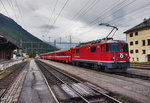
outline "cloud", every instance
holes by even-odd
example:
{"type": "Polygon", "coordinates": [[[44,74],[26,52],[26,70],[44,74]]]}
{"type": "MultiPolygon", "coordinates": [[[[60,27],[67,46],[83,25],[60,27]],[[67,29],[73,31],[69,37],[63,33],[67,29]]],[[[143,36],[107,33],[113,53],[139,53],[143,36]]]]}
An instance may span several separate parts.
{"type": "Polygon", "coordinates": [[[59,27],[56,26],[45,24],[40,26],[37,28],[44,29],[57,29],[59,27]]]}
{"type": "MultiPolygon", "coordinates": [[[[46,39],[48,42],[48,38],[46,36],[51,37],[52,40],[57,39],[59,39],[59,37],[62,37],[62,41],[69,41],[69,35],[70,35],[74,38],[72,42],[85,41],[89,41],[105,37],[109,32],[112,28],[106,27],[98,26],[99,23],[108,23],[111,25],[117,26],[119,29],[114,37],[116,39],[120,39],[125,40],[125,35],[123,35],[123,32],[138,24],[142,22],[143,18],[149,18],[150,16],[150,11],[149,0],[95,0],[70,0],[64,9],[54,25],[52,25],[58,15],[64,4],[66,0],[58,0],[58,2],[55,8],[54,8],[56,1],[57,0],[25,0],[21,1],[17,0],[18,2],[18,7],[19,7],[22,14],[22,18],[20,15],[19,11],[15,2],[13,2],[14,8],[13,10],[9,5],[8,6],[7,0],[2,0],[10,15],[10,17],[14,19],[18,23],[26,29],[35,36],[41,39],[43,39],[41,35],[42,34],[44,33],[45,28],[49,27],[49,33],[45,34],[45,41],[46,39]],[[19,22],[15,17],[15,13],[19,19],[19,22]],[[48,26],[48,24],[49,20],[51,16],[51,19],[48,26]],[[125,2],[121,5],[118,4],[121,3],[125,2]],[[130,4],[131,5],[126,6],[124,6],[128,4],[130,4]],[[131,3],[132,1],[136,1],[132,3],[131,3]],[[94,19],[99,18],[96,20],[94,19]]],[[[1,4],[0,3],[1,12],[6,15],[7,15],[1,4]]]]}

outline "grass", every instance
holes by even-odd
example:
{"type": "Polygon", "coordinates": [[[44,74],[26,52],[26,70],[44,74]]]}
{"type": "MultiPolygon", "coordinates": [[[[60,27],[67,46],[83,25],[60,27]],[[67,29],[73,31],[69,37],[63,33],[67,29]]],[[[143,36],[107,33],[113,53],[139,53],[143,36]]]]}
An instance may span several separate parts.
{"type": "Polygon", "coordinates": [[[131,62],[131,64],[150,64],[150,62],[131,62]]]}
{"type": "Polygon", "coordinates": [[[5,70],[2,72],[1,70],[2,73],[0,75],[0,79],[1,79],[11,72],[10,70],[5,70]]]}

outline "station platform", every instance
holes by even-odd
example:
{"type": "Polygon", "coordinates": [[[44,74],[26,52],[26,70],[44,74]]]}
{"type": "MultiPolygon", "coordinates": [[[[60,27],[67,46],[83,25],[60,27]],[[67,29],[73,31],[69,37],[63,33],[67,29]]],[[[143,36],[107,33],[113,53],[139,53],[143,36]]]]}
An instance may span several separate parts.
{"type": "Polygon", "coordinates": [[[16,64],[22,62],[22,60],[18,60],[17,58],[17,60],[13,59],[9,60],[1,60],[0,63],[0,71],[2,71],[6,69],[11,66],[16,64]]]}
{"type": "Polygon", "coordinates": [[[34,60],[31,60],[27,74],[23,85],[21,93],[19,97],[18,103],[55,103],[55,101],[52,96],[49,90],[41,73],[39,69],[34,60]]]}

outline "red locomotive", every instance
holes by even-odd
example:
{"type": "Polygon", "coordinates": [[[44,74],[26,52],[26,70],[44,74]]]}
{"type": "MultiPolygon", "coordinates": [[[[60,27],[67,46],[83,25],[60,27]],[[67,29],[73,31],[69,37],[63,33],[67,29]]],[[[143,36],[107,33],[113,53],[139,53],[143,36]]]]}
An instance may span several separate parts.
{"type": "MultiPolygon", "coordinates": [[[[84,43],[82,43],[74,48],[68,49],[70,50],[61,51],[57,51],[44,54],[42,54],[39,56],[43,59],[47,59],[59,61],[70,63],[71,63],[74,65],[87,65],[92,66],[95,68],[93,69],[103,70],[107,72],[125,72],[129,66],[130,65],[129,60],[130,59],[128,49],[128,45],[126,42],[118,40],[113,40],[112,38],[108,38],[108,37],[112,31],[111,31],[108,36],[104,39],[90,42],[84,43]]],[[[116,30],[119,30],[116,28],[115,26],[116,30]]],[[[114,31],[114,28],[113,29],[114,31]]]]}

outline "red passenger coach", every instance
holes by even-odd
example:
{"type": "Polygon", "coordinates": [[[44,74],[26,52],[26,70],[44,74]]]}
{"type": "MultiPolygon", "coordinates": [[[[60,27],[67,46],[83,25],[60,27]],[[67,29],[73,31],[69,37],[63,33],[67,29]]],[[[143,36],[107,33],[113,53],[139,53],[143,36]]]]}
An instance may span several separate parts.
{"type": "Polygon", "coordinates": [[[71,55],[71,50],[65,50],[63,51],[56,51],[55,54],[55,60],[60,61],[68,62],[72,62],[71,55]]]}

